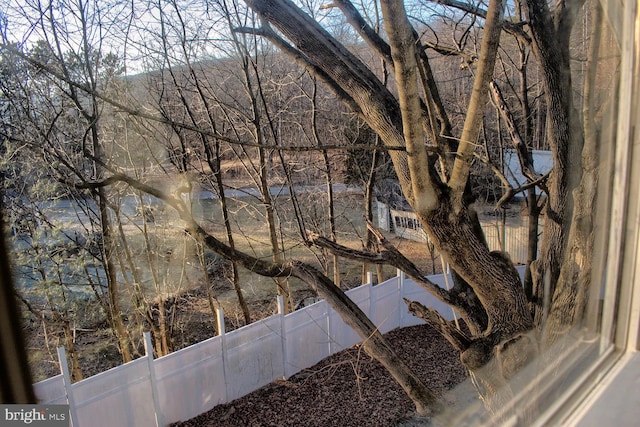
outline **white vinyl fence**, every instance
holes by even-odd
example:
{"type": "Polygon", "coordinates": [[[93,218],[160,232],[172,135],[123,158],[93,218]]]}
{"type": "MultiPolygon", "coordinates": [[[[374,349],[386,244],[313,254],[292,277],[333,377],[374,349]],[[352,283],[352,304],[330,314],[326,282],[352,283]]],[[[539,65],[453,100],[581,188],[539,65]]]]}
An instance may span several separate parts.
{"type": "MultiPolygon", "coordinates": [[[[504,224],[499,221],[480,221],[490,250],[503,251],[509,253],[511,260],[516,264],[526,264],[527,259],[528,235],[528,221],[524,218],[521,224],[504,224]]],[[[391,209],[381,202],[377,202],[378,216],[378,226],[387,231],[393,231],[396,236],[410,240],[426,242],[430,240],[414,212],[391,209]]]]}
{"type": "MultiPolygon", "coordinates": [[[[189,419],[222,404],[243,396],[281,377],[289,377],[333,354],[360,342],[360,338],[342,320],[324,300],[286,315],[277,314],[228,333],[221,330],[220,335],[154,360],[149,333],[145,334],[146,356],[73,384],[70,383],[64,348],[59,348],[62,374],[34,384],[37,397],[44,404],[69,404],[73,427],[128,426],[163,426],[173,422],[189,419]]],[[[418,301],[437,310],[448,320],[452,320],[454,315],[451,309],[399,272],[396,277],[375,286],[365,284],[346,293],[366,313],[383,333],[402,327],[424,323],[408,313],[402,298],[418,301]]],[[[436,275],[429,278],[442,287],[446,287],[444,275],[436,275]]],[[[219,324],[224,325],[222,312],[218,312],[219,324]]],[[[282,314],[282,298],[278,302],[282,314]]]]}

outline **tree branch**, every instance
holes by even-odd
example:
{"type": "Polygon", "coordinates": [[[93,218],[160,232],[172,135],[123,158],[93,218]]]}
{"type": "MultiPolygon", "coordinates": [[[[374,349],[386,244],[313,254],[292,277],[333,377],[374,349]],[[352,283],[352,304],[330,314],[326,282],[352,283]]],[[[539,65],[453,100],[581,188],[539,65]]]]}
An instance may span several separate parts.
{"type": "Polygon", "coordinates": [[[421,100],[419,94],[417,58],[414,31],[409,22],[404,5],[403,0],[380,0],[392,55],[399,102],[402,119],[402,129],[407,150],[407,159],[410,184],[406,189],[410,191],[414,211],[424,213],[435,210],[438,205],[438,192],[430,170],[430,164],[424,142],[425,137],[423,127],[421,100]]]}
{"type": "Polygon", "coordinates": [[[540,179],[540,176],[535,173],[531,156],[529,151],[516,126],[515,121],[505,101],[499,88],[496,83],[492,81],[489,85],[491,89],[492,98],[496,107],[505,121],[505,123],[518,157],[522,173],[531,181],[536,181],[540,179]]]}
{"type": "Polygon", "coordinates": [[[391,49],[388,43],[383,40],[378,34],[365,20],[359,12],[349,0],[336,0],[331,4],[336,6],[341,10],[348,22],[358,33],[388,64],[393,65],[393,60],[391,54],[391,49]]]}
{"type": "Polygon", "coordinates": [[[462,352],[469,348],[472,342],[466,335],[456,328],[448,321],[433,309],[429,308],[418,302],[409,300],[405,298],[404,300],[410,313],[424,321],[435,329],[455,347],[458,351],[462,352]]]}
{"type": "Polygon", "coordinates": [[[375,253],[353,249],[339,244],[336,242],[314,233],[309,233],[309,242],[314,245],[327,250],[341,257],[367,263],[391,265],[401,270],[427,291],[439,300],[455,309],[465,321],[469,316],[468,311],[465,301],[461,300],[452,296],[450,292],[442,288],[427,278],[414,263],[407,258],[396,248],[374,227],[368,222],[368,228],[380,243],[385,250],[375,253]]]}
{"type": "MultiPolygon", "coordinates": [[[[476,16],[485,19],[487,15],[487,11],[481,8],[479,4],[476,5],[461,1],[455,0],[430,0],[436,3],[451,7],[476,16]]],[[[523,30],[523,26],[526,25],[526,22],[520,22],[516,23],[502,20],[502,26],[504,31],[518,38],[528,44],[532,42],[531,37],[523,30]]]]}
{"type": "Polygon", "coordinates": [[[335,80],[320,67],[315,64],[309,57],[286,41],[275,32],[271,27],[268,21],[262,18],[261,23],[262,27],[258,29],[245,27],[239,27],[234,29],[235,32],[259,35],[267,39],[277,47],[287,54],[310,72],[315,75],[331,88],[338,98],[352,109],[354,113],[362,115],[361,109],[352,97],[340,87],[335,80]]]}
{"type": "Polygon", "coordinates": [[[535,181],[531,181],[526,184],[516,188],[511,187],[507,187],[504,195],[500,198],[496,204],[496,208],[499,208],[510,201],[514,196],[525,191],[529,189],[537,186],[542,187],[543,191],[547,192],[546,186],[544,184],[549,177],[549,172],[535,181]]]}
{"type": "Polygon", "coordinates": [[[449,185],[452,191],[452,195],[454,211],[460,212],[463,206],[463,198],[468,178],[473,156],[481,125],[481,121],[488,95],[488,85],[492,78],[500,40],[501,27],[500,23],[502,19],[504,10],[504,0],[490,0],[485,26],[485,30],[480,52],[478,65],[467,114],[464,125],[449,185]]]}

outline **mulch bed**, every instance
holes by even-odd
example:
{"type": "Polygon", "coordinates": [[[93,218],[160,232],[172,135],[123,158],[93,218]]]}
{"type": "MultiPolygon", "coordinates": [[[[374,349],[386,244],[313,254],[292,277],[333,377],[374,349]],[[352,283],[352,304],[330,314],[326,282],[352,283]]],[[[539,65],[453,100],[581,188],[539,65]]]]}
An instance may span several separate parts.
{"type": "MultiPolygon", "coordinates": [[[[378,362],[368,356],[358,345],[328,358],[286,380],[279,380],[235,401],[217,406],[210,411],[174,426],[214,426],[218,427],[271,426],[300,426],[311,427],[342,426],[392,426],[404,423],[414,415],[414,406],[401,388],[378,362]]],[[[402,359],[418,374],[429,389],[440,396],[467,378],[467,371],[462,367],[458,352],[429,326],[422,325],[395,330],[385,335],[402,359]]]]}

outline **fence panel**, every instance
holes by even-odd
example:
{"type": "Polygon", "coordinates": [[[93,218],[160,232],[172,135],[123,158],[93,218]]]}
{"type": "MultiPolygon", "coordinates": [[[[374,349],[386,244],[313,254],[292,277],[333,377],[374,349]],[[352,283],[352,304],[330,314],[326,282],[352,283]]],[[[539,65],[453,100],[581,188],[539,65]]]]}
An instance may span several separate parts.
{"type": "Polygon", "coordinates": [[[154,365],[157,379],[160,407],[167,422],[173,422],[190,419],[196,414],[204,413],[219,404],[227,402],[226,388],[223,362],[222,337],[217,336],[155,360],[154,365]]]}
{"type": "Polygon", "coordinates": [[[507,225],[504,228],[503,224],[495,222],[484,222],[481,224],[490,249],[492,250],[505,251],[509,254],[514,264],[525,264],[527,259],[528,231],[525,220],[525,225],[507,225]]]}
{"type": "Polygon", "coordinates": [[[400,325],[400,320],[402,305],[399,304],[400,298],[400,281],[399,277],[394,277],[371,288],[371,319],[378,328],[381,333],[386,333],[396,328],[400,325]]]}
{"type": "Polygon", "coordinates": [[[420,222],[414,212],[410,211],[404,211],[389,209],[392,219],[394,233],[398,236],[410,240],[427,242],[429,239],[420,222]]]}
{"type": "Polygon", "coordinates": [[[526,264],[528,251],[528,228],[524,226],[520,227],[512,226],[507,226],[507,251],[515,264],[526,264]]]}
{"type": "MultiPolygon", "coordinates": [[[[330,340],[330,350],[331,354],[337,353],[356,344],[361,341],[360,336],[349,326],[341,318],[334,310],[329,310],[330,340]]],[[[367,284],[347,291],[346,293],[350,298],[354,302],[367,314],[369,313],[370,301],[370,293],[371,285],[367,284]]]]}
{"type": "Polygon", "coordinates": [[[98,427],[103,426],[155,426],[155,410],[152,395],[150,378],[146,358],[141,358],[86,379],[72,385],[73,399],[74,397],[78,419],[74,421],[74,425],[98,427]]]}
{"type": "MultiPolygon", "coordinates": [[[[500,219],[494,220],[484,220],[480,222],[491,250],[498,250],[508,252],[514,264],[525,264],[527,259],[528,225],[527,218],[516,218],[517,224],[504,224],[500,219]]],[[[379,215],[378,226],[386,230],[392,229],[396,236],[416,241],[429,241],[428,237],[424,231],[414,212],[390,209],[388,205],[377,202],[378,213],[389,213],[386,215],[391,217],[390,221],[379,215]]],[[[512,217],[508,222],[514,222],[512,217]]]]}
{"type": "Polygon", "coordinates": [[[47,404],[66,404],[67,402],[62,373],[58,375],[39,382],[33,385],[36,397],[40,403],[47,404]]]}
{"type": "Polygon", "coordinates": [[[365,284],[347,291],[345,292],[348,297],[359,306],[362,311],[366,314],[370,314],[371,291],[372,287],[370,284],[365,284]]]}
{"type": "Polygon", "coordinates": [[[284,375],[281,321],[280,316],[272,316],[262,320],[226,334],[225,365],[225,377],[229,379],[233,378],[233,381],[227,381],[227,397],[229,401],[243,396],[263,386],[284,375]]]}
{"type": "MultiPolygon", "coordinates": [[[[404,283],[404,297],[410,300],[419,302],[428,307],[434,308],[447,320],[453,320],[454,316],[451,307],[443,303],[426,291],[411,279],[407,278],[404,283]]],[[[412,315],[403,316],[403,322],[401,327],[413,326],[415,325],[424,324],[424,321],[412,315]]],[[[443,274],[437,275],[429,276],[430,280],[443,288],[447,288],[443,274]]],[[[450,283],[452,279],[448,276],[450,283]]]]}
{"type": "Polygon", "coordinates": [[[302,370],[314,365],[330,355],[328,316],[330,308],[326,301],[321,301],[289,314],[284,317],[284,327],[286,339],[286,357],[285,376],[289,377],[302,370]]]}

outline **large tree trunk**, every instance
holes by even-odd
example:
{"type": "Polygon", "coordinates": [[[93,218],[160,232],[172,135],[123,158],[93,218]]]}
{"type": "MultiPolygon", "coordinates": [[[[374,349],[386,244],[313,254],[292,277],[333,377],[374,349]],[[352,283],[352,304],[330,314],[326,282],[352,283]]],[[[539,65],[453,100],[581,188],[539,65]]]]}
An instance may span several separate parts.
{"type": "Polygon", "coordinates": [[[404,193],[438,250],[475,294],[482,306],[478,313],[470,313],[474,323],[483,325],[469,348],[463,349],[462,360],[471,370],[478,370],[496,355],[501,365],[499,380],[486,377],[486,390],[494,390],[531,358],[516,357],[515,348],[522,355],[534,355],[537,350],[533,342],[522,338],[533,325],[519,276],[510,260],[502,254],[490,252],[473,220],[475,214],[467,208],[465,195],[471,156],[478,126],[488,95],[488,83],[491,77],[499,38],[503,3],[492,0],[487,21],[474,92],[474,107],[467,119],[463,140],[448,183],[442,182],[427,154],[424,142],[422,106],[420,102],[414,33],[409,25],[402,1],[383,1],[382,6],[389,35],[399,97],[399,102],[365,65],[343,48],[322,28],[287,0],[246,0],[250,6],[279,30],[304,54],[303,64],[323,78],[339,97],[357,111],[388,147],[406,147],[406,152],[390,151],[391,156],[404,193]]]}
{"type": "MultiPolygon", "coordinates": [[[[574,207],[573,216],[569,233],[569,246],[561,267],[559,279],[563,286],[556,288],[552,296],[551,307],[544,327],[542,345],[546,348],[550,347],[571,328],[578,326],[583,319],[584,312],[589,301],[593,268],[595,221],[597,201],[596,197],[600,171],[602,164],[600,143],[601,139],[598,134],[602,131],[596,122],[597,104],[595,100],[596,84],[596,68],[592,62],[598,60],[600,48],[602,10],[596,1],[592,9],[592,28],[588,56],[590,63],[584,86],[583,114],[584,132],[584,146],[581,157],[582,171],[580,186],[573,191],[574,207]]],[[[613,86],[617,88],[617,82],[613,86]]]]}
{"type": "Polygon", "coordinates": [[[541,328],[547,317],[553,295],[560,276],[561,265],[565,254],[573,210],[572,190],[577,187],[581,177],[581,169],[568,167],[571,160],[580,158],[583,144],[583,136],[572,101],[573,97],[571,82],[569,43],[574,14],[584,1],[579,0],[557,10],[555,22],[551,17],[546,0],[528,0],[528,16],[533,38],[534,53],[539,61],[547,103],[547,138],[553,157],[553,168],[547,185],[549,190],[547,203],[545,207],[546,218],[542,236],[541,251],[544,255],[533,268],[534,280],[533,299],[538,304],[534,307],[536,325],[541,328]]]}

